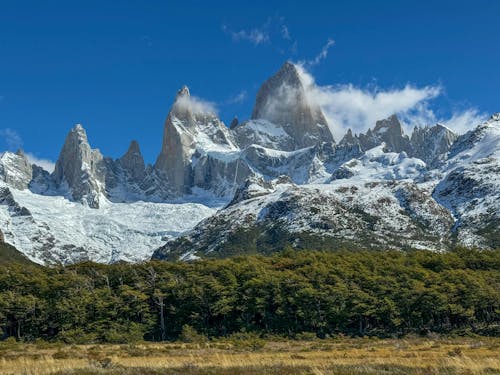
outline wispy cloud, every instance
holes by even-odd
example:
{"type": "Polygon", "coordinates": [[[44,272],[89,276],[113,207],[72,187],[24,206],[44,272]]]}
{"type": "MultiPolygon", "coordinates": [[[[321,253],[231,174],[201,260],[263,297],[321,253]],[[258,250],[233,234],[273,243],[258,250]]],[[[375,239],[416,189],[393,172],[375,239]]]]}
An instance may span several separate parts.
{"type": "Polygon", "coordinates": [[[413,109],[399,115],[402,121],[406,126],[406,128],[409,132],[415,126],[425,126],[440,123],[445,125],[457,133],[462,134],[483,122],[487,119],[487,115],[472,107],[468,108],[456,109],[452,111],[449,117],[438,116],[429,106],[429,103],[423,103],[420,104],[413,109]]]}
{"type": "Polygon", "coordinates": [[[270,41],[270,38],[268,32],[265,27],[251,29],[249,30],[242,29],[237,31],[231,30],[227,25],[222,25],[222,30],[227,34],[231,36],[232,40],[236,42],[241,41],[248,41],[256,46],[270,41]]]}
{"type": "Polygon", "coordinates": [[[10,128],[2,128],[4,129],[0,129],[0,137],[2,137],[5,145],[9,150],[17,150],[17,149],[22,147],[23,143],[21,136],[14,130],[10,128]]]}
{"type": "Polygon", "coordinates": [[[288,40],[292,40],[291,35],[287,25],[283,24],[281,26],[281,34],[283,39],[288,40]]]}
{"type": "Polygon", "coordinates": [[[301,64],[307,66],[311,67],[317,65],[322,61],[328,56],[329,50],[335,43],[334,39],[328,38],[327,42],[325,44],[322,48],[321,50],[313,59],[302,62],[301,64]]]}
{"type": "Polygon", "coordinates": [[[190,95],[192,96],[181,96],[176,99],[175,106],[180,109],[190,109],[193,113],[204,114],[208,113],[211,114],[217,114],[217,109],[215,103],[190,95]]]}
{"type": "Polygon", "coordinates": [[[262,25],[244,29],[236,29],[224,23],[221,27],[224,33],[230,36],[234,43],[244,41],[249,42],[255,46],[267,45],[272,47],[281,54],[286,54],[290,53],[295,54],[297,50],[297,42],[292,36],[289,28],[285,21],[284,17],[276,15],[268,17],[266,21],[262,25]]]}
{"type": "Polygon", "coordinates": [[[33,154],[31,153],[25,153],[26,156],[30,162],[31,163],[41,167],[47,171],[51,173],[54,171],[55,167],[55,163],[49,159],[39,158],[33,154]]]}
{"type": "Polygon", "coordinates": [[[246,90],[244,90],[238,93],[226,100],[225,104],[235,104],[244,102],[247,98],[248,94],[246,90]]]}
{"type": "Polygon", "coordinates": [[[441,85],[418,87],[414,85],[408,84],[401,88],[383,89],[375,87],[369,88],[362,88],[349,84],[345,85],[323,86],[316,85],[313,77],[303,66],[298,65],[301,78],[305,86],[308,101],[321,107],[326,117],[334,137],[339,140],[350,127],[354,133],[365,132],[368,128],[372,128],[377,120],[386,118],[393,114],[398,114],[403,120],[409,130],[416,125],[430,125],[440,122],[445,124],[458,133],[462,133],[481,122],[484,116],[476,110],[471,108],[455,112],[448,118],[439,118],[431,108],[431,101],[441,95],[443,91],[441,85]]]}

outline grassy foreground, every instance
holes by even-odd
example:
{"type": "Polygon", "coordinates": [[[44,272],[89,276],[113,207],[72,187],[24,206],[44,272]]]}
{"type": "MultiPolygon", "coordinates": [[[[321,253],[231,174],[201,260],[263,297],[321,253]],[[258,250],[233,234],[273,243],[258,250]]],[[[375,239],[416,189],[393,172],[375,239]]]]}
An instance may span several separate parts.
{"type": "Polygon", "coordinates": [[[252,374],[334,374],[338,375],[357,374],[500,374],[500,338],[477,338],[436,338],[387,339],[381,340],[372,338],[311,340],[307,341],[220,341],[203,343],[144,343],[132,345],[69,345],[41,343],[33,344],[2,343],[0,350],[0,374],[80,374],[229,374],[243,375],[252,374]]]}

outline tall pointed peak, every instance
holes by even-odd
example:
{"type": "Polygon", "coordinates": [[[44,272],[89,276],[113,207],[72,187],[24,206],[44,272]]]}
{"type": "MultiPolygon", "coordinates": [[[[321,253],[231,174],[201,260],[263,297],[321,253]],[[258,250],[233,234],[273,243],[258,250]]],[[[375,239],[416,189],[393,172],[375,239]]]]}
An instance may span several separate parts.
{"type": "Polygon", "coordinates": [[[492,117],[491,115],[490,120],[495,121],[500,121],[500,112],[492,114],[492,117]]]}
{"type": "Polygon", "coordinates": [[[373,132],[376,134],[384,133],[388,131],[389,131],[394,134],[403,135],[404,131],[401,123],[399,119],[396,114],[392,115],[386,119],[377,121],[373,132]]]}
{"type": "Polygon", "coordinates": [[[136,140],[132,140],[127,151],[127,154],[133,153],[137,153],[139,154],[141,153],[140,149],[139,144],[136,140]]]}
{"type": "Polygon", "coordinates": [[[285,84],[292,87],[297,88],[303,86],[299,71],[296,65],[288,61],[286,61],[275,75],[270,78],[267,82],[277,84],[285,84]]]}
{"type": "Polygon", "coordinates": [[[252,114],[252,120],[265,120],[281,127],[291,136],[292,142],[285,149],[290,150],[308,147],[323,142],[329,142],[333,141],[326,119],[318,104],[311,100],[301,78],[301,74],[296,66],[289,62],[285,62],[277,73],[263,83],[257,94],[252,114]]]}
{"type": "Polygon", "coordinates": [[[127,170],[133,179],[140,181],[144,177],[145,169],[145,165],[144,160],[142,156],[138,142],[136,140],[132,140],[129,147],[127,151],[119,160],[119,161],[123,168],[127,170]]]}
{"type": "Polygon", "coordinates": [[[85,142],[88,143],[88,139],[87,136],[86,131],[82,125],[78,123],[71,129],[67,136],[66,141],[67,142],[73,139],[77,139],[81,142],[85,142]]]}
{"type": "Polygon", "coordinates": [[[176,99],[177,98],[186,97],[190,97],[190,92],[188,86],[184,85],[178,90],[177,95],[176,99]]]}
{"type": "Polygon", "coordinates": [[[351,145],[360,142],[354,136],[352,131],[350,127],[340,142],[340,144],[344,144],[351,145]]]}

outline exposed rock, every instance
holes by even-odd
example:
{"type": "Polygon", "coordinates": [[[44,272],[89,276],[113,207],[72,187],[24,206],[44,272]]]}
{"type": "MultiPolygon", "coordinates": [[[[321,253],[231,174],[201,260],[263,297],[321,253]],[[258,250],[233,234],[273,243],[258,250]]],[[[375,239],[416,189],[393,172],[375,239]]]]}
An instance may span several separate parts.
{"type": "Polygon", "coordinates": [[[143,157],[140,150],[139,145],[137,141],[133,140],[130,145],[128,151],[118,160],[123,169],[128,173],[132,180],[139,182],[143,180],[145,173],[145,165],[143,157]]]}
{"type": "Polygon", "coordinates": [[[18,150],[16,153],[6,152],[0,157],[0,179],[9,185],[16,189],[23,190],[27,188],[32,178],[33,171],[32,166],[22,150],[18,150]]]}
{"type": "Polygon", "coordinates": [[[412,154],[411,144],[409,137],[405,135],[401,123],[396,115],[393,115],[388,118],[383,120],[377,121],[375,126],[372,132],[367,133],[366,137],[360,138],[361,143],[364,150],[368,150],[384,141],[386,148],[389,152],[396,152],[398,153],[403,151],[408,154],[412,154]]]}
{"type": "Polygon", "coordinates": [[[275,184],[271,189],[256,181],[250,181],[237,192],[238,199],[213,216],[203,221],[184,236],[169,242],[154,253],[153,258],[174,260],[192,257],[227,256],[237,251],[251,253],[256,251],[266,253],[281,249],[287,245],[299,248],[316,248],[323,249],[343,247],[384,249],[393,248],[412,248],[445,249],[450,243],[449,234],[454,221],[448,211],[436,203],[429,194],[412,183],[401,181],[379,181],[371,183],[348,181],[339,181],[332,185],[293,185],[285,183],[275,184]]]}
{"type": "Polygon", "coordinates": [[[98,208],[100,198],[105,192],[105,180],[106,170],[103,161],[103,155],[96,149],[91,149],[84,128],[78,123],[69,133],[58,158],[53,175],[55,181],[58,187],[62,187],[67,186],[71,195],[74,200],[87,203],[89,207],[98,208]]]}
{"type": "Polygon", "coordinates": [[[238,126],[239,122],[237,117],[234,117],[230,124],[229,128],[232,130],[236,127],[238,126]]]}
{"type": "Polygon", "coordinates": [[[450,151],[452,145],[458,137],[455,133],[448,128],[440,124],[436,124],[435,126],[429,127],[415,127],[411,137],[412,155],[425,161],[429,167],[436,167],[440,163],[444,161],[448,152],[450,151]]]}
{"type": "Polygon", "coordinates": [[[225,152],[238,149],[233,143],[229,131],[214,113],[207,112],[192,99],[187,87],[183,87],[178,93],[175,101],[165,123],[162,149],[155,164],[155,168],[165,179],[176,195],[189,194],[193,186],[193,172],[191,166],[193,154],[198,150],[199,154],[204,155],[214,152],[225,152]]]}
{"type": "Polygon", "coordinates": [[[349,128],[345,135],[344,136],[339,143],[341,145],[353,145],[358,144],[360,143],[358,139],[354,137],[351,129],[349,128]]]}
{"type": "MultiPolygon", "coordinates": [[[[279,146],[279,150],[290,151],[312,146],[320,142],[332,142],[333,138],[325,118],[319,106],[309,100],[305,85],[296,66],[287,61],[277,73],[263,84],[258,92],[252,114],[252,120],[265,120],[282,128],[291,139],[284,139],[279,146]]],[[[244,132],[245,123],[234,129],[240,134],[244,132]]],[[[239,134],[238,140],[245,137],[239,134]]],[[[256,143],[266,147],[266,144],[256,143]]]]}

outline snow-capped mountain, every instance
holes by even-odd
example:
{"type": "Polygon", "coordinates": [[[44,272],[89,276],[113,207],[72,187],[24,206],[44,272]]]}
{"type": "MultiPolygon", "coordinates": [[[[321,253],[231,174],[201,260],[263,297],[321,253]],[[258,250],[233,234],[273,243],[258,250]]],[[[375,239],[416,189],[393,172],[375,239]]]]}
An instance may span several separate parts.
{"type": "Polygon", "coordinates": [[[4,153],[0,158],[0,227],[6,240],[34,260],[43,263],[70,263],[86,259],[102,262],[146,260],[154,253],[157,258],[182,258],[249,251],[271,251],[286,246],[341,246],[446,249],[456,244],[493,248],[499,246],[499,114],[460,137],[441,124],[417,128],[408,136],[397,116],[382,119],[364,134],[354,134],[350,129],[339,142],[335,142],[322,111],[308,95],[311,83],[304,79],[299,68],[286,62],[281,69],[264,83],[258,93],[251,119],[226,126],[210,108],[197,101],[185,86],[179,91],[165,121],[162,146],[154,165],[146,165],[137,141],[132,141],[122,157],[113,159],[92,148],[84,128],[77,124],[68,134],[52,174],[30,163],[22,151],[4,153]]]}
{"type": "Polygon", "coordinates": [[[192,231],[157,250],[153,257],[161,259],[190,259],[206,255],[226,256],[235,252],[274,251],[286,245],[297,247],[318,247],[401,248],[416,248],[444,250],[456,244],[486,248],[498,248],[500,231],[500,115],[494,115],[490,120],[458,138],[449,130],[440,125],[429,128],[417,128],[411,141],[395,126],[390,125],[385,132],[380,133],[381,124],[395,124],[399,121],[394,116],[363,135],[354,138],[349,131],[340,144],[362,144],[361,139],[398,130],[384,140],[392,140],[390,147],[381,139],[378,145],[343,163],[335,169],[327,180],[317,184],[313,178],[302,184],[293,183],[291,179],[283,177],[273,180],[255,177],[239,188],[234,198],[226,207],[197,225],[192,231]],[[397,149],[395,145],[405,145],[407,152],[418,154],[425,148],[430,167],[420,158],[409,156],[406,151],[392,152],[387,149],[397,149]],[[426,145],[419,143],[422,139],[427,141],[426,145]]]}

